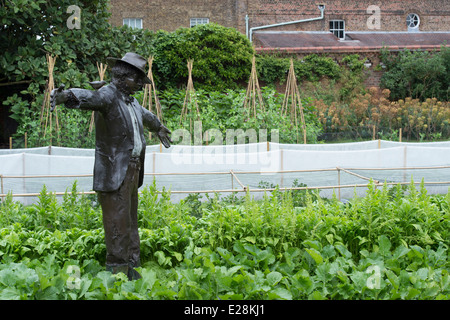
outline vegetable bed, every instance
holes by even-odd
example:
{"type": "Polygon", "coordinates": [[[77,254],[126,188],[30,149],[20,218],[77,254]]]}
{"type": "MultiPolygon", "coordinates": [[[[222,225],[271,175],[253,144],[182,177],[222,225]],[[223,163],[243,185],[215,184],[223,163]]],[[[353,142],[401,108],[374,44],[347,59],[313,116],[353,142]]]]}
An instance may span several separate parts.
{"type": "Polygon", "coordinates": [[[346,203],[334,199],[322,199],[318,193],[302,191],[267,193],[262,200],[255,200],[250,193],[242,197],[193,194],[178,203],[171,202],[169,191],[157,192],[155,185],[145,186],[140,197],[139,210],[142,266],[138,269],[143,279],[128,281],[124,274],[113,275],[104,269],[105,250],[100,209],[93,196],[78,196],[76,183],[60,201],[43,187],[38,203],[32,206],[25,206],[8,196],[0,205],[0,299],[183,299],[221,300],[232,299],[256,300],[271,299],[372,299],[450,299],[449,255],[450,235],[450,192],[445,195],[428,195],[423,185],[417,188],[412,184],[405,188],[400,186],[377,188],[371,184],[364,197],[355,197],[346,203]]]}

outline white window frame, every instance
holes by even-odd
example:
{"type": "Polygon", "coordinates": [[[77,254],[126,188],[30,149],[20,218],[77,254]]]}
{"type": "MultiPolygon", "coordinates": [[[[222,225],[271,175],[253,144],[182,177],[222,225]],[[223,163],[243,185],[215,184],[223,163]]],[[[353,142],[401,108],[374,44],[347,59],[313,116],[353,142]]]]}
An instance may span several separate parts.
{"type": "Polygon", "coordinates": [[[406,22],[408,30],[409,31],[419,31],[420,21],[421,23],[419,15],[415,13],[409,13],[406,18],[406,22]]]}
{"type": "Polygon", "coordinates": [[[345,20],[330,20],[329,23],[330,27],[329,31],[331,32],[337,37],[341,40],[344,40],[345,38],[345,20]],[[341,26],[342,23],[342,28],[341,26]],[[341,36],[342,34],[342,38],[341,36]]]}
{"type": "Polygon", "coordinates": [[[124,18],[123,21],[123,25],[126,25],[132,28],[142,29],[143,27],[142,28],[143,23],[142,18],[124,18]]]}
{"type": "Polygon", "coordinates": [[[210,23],[209,22],[209,18],[190,18],[190,26],[191,28],[197,25],[206,24],[210,23]]]}

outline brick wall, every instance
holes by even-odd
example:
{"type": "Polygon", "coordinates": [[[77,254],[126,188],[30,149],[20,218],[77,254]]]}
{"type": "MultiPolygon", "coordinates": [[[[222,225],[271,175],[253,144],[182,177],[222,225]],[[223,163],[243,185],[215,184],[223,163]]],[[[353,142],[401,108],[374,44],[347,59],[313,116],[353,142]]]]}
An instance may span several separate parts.
{"type": "Polygon", "coordinates": [[[210,22],[214,22],[227,27],[234,27],[240,29],[240,19],[245,31],[245,18],[239,19],[245,12],[245,7],[242,0],[216,0],[212,1],[196,0],[154,0],[150,1],[138,0],[131,0],[126,2],[118,0],[111,0],[111,11],[112,11],[111,24],[118,26],[122,25],[124,18],[143,18],[143,27],[155,31],[162,29],[168,31],[172,31],[180,27],[190,27],[190,18],[209,18],[210,22]]]}
{"type": "MultiPolygon", "coordinates": [[[[130,0],[126,2],[118,0],[111,0],[111,24],[121,26],[124,18],[143,18],[143,27],[155,31],[162,29],[170,32],[180,27],[189,27],[191,18],[209,18],[210,22],[217,23],[227,27],[233,27],[245,34],[246,30],[246,15],[248,15],[250,28],[259,26],[311,18],[321,16],[317,4],[325,4],[324,20],[296,24],[264,30],[279,31],[329,31],[329,20],[345,20],[345,31],[370,31],[367,24],[368,19],[374,14],[366,12],[370,5],[377,5],[380,9],[380,27],[377,31],[407,31],[406,18],[409,13],[417,13],[421,20],[419,30],[424,31],[450,31],[450,0],[444,0],[310,0],[130,0]]],[[[371,68],[368,72],[366,86],[378,86],[382,73],[371,68]]],[[[379,62],[379,52],[364,56],[369,58],[375,67],[379,62]]],[[[342,54],[336,53],[334,57],[338,62],[342,58],[342,54]]]]}
{"type": "Polygon", "coordinates": [[[367,19],[372,15],[366,11],[370,5],[378,5],[381,11],[381,26],[380,31],[406,31],[406,16],[410,13],[416,13],[421,17],[420,31],[450,31],[450,1],[446,0],[322,0],[182,0],[133,0],[127,1],[111,0],[111,8],[112,14],[111,21],[112,25],[122,25],[123,18],[143,18],[143,27],[155,31],[161,29],[172,31],[180,27],[189,27],[190,18],[198,18],[207,17],[211,21],[229,27],[234,27],[244,34],[246,29],[245,15],[249,15],[249,26],[252,27],[316,17],[320,15],[317,5],[321,3],[325,4],[325,20],[303,23],[271,29],[275,30],[290,30],[323,31],[328,30],[329,20],[342,19],[346,20],[346,30],[355,31],[369,30],[367,26],[367,19]]]}
{"type": "Polygon", "coordinates": [[[328,31],[329,20],[346,20],[346,30],[353,31],[363,31],[370,30],[367,25],[367,20],[374,14],[366,12],[370,5],[377,5],[380,9],[380,31],[407,31],[406,18],[409,13],[417,13],[421,19],[420,30],[425,31],[448,31],[450,27],[450,0],[376,0],[332,0],[261,0],[253,0],[249,6],[249,14],[251,27],[317,17],[321,15],[317,5],[320,3],[325,4],[324,20],[297,24],[275,28],[272,30],[292,30],[315,31],[328,31]]]}
{"type": "MultiPolygon", "coordinates": [[[[366,52],[364,53],[358,53],[361,59],[366,59],[373,65],[368,68],[364,69],[365,78],[364,83],[366,87],[379,87],[381,78],[383,74],[383,70],[376,67],[380,65],[381,61],[380,52],[366,52]]],[[[346,57],[349,53],[332,52],[325,55],[334,59],[337,63],[341,65],[343,64],[342,59],[346,57]]],[[[310,54],[311,53],[305,53],[301,54],[297,54],[296,57],[300,59],[310,54]]]]}

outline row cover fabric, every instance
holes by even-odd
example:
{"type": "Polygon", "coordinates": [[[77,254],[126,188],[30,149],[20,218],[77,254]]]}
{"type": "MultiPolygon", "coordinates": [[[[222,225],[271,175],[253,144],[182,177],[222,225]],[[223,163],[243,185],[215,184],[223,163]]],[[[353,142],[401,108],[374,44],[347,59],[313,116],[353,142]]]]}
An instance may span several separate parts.
{"type": "MultiPolygon", "coordinates": [[[[427,185],[429,193],[447,193],[449,185],[442,182],[450,182],[450,142],[422,143],[404,143],[374,140],[374,141],[337,144],[291,145],[272,143],[262,143],[226,146],[187,146],[175,145],[168,149],[156,145],[147,147],[144,187],[155,182],[159,190],[170,189],[175,200],[185,197],[188,192],[220,192],[227,196],[231,190],[242,192],[244,186],[252,190],[275,186],[288,187],[303,185],[310,187],[322,187],[321,195],[328,197],[333,196],[333,186],[366,185],[369,177],[380,182],[397,183],[407,183],[411,181],[441,182],[441,184],[427,185]]],[[[53,147],[5,150],[0,150],[0,170],[2,189],[0,193],[27,194],[40,193],[44,184],[50,192],[64,192],[70,189],[76,180],[79,191],[91,191],[94,160],[94,150],[53,147]]],[[[339,191],[340,198],[352,198],[356,188],[350,187],[339,191]]],[[[15,198],[27,204],[34,202],[37,198],[21,196],[15,198]]],[[[366,188],[357,188],[357,193],[363,195],[366,188]]]]}
{"type": "MultiPolygon", "coordinates": [[[[270,142],[268,148],[266,142],[247,144],[219,145],[202,146],[178,145],[173,145],[167,149],[158,145],[148,145],[145,152],[149,153],[154,152],[163,153],[180,152],[180,149],[194,153],[200,150],[209,150],[213,149],[218,151],[227,152],[250,152],[276,149],[293,150],[339,151],[350,151],[378,149],[401,147],[417,147],[450,148],[450,141],[428,142],[400,142],[381,140],[372,140],[368,141],[360,142],[317,144],[282,144],[270,142]]],[[[87,156],[94,156],[94,149],[71,148],[51,146],[45,147],[30,148],[14,149],[0,149],[0,155],[23,153],[27,153],[51,155],[64,155],[87,156]]]]}

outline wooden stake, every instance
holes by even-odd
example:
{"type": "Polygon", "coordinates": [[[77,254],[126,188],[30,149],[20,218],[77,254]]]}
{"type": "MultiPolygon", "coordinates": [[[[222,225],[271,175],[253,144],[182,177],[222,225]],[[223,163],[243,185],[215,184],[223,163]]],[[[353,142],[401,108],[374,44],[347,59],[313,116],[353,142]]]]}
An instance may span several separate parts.
{"type": "Polygon", "coordinates": [[[254,55],[252,61],[252,66],[251,73],[249,81],[247,88],[246,96],[244,100],[244,108],[247,112],[248,117],[252,116],[256,117],[257,111],[257,103],[256,98],[258,98],[259,108],[265,113],[265,109],[264,105],[257,75],[256,66],[256,60],[254,55]]]}
{"type": "Polygon", "coordinates": [[[305,122],[303,108],[299,91],[293,63],[293,59],[291,57],[286,88],[281,111],[281,114],[286,116],[289,108],[290,111],[291,122],[295,126],[296,130],[297,138],[297,144],[298,142],[298,120],[297,115],[299,110],[301,118],[301,123],[303,134],[303,143],[306,144],[306,124],[305,122]],[[291,103],[290,108],[289,106],[289,102],[291,103]]]}
{"type": "MultiPolygon", "coordinates": [[[[196,114],[198,122],[200,119],[200,113],[199,109],[195,95],[195,90],[193,84],[192,76],[193,60],[191,59],[187,61],[188,73],[188,81],[187,85],[185,98],[183,104],[180,120],[180,124],[181,126],[182,122],[191,110],[189,109],[192,109],[192,103],[193,101],[196,108],[196,114]]],[[[190,132],[192,129],[192,119],[190,116],[190,132]]]]}
{"type": "MultiPolygon", "coordinates": [[[[103,63],[101,63],[99,64],[98,62],[96,63],[99,74],[100,81],[102,81],[104,80],[104,76],[107,69],[107,65],[103,65],[103,63]]],[[[92,133],[94,125],[94,116],[95,112],[93,111],[92,110],[90,123],[89,130],[89,135],[92,133]]]]}
{"type": "MultiPolygon", "coordinates": [[[[46,90],[44,94],[44,100],[43,105],[41,111],[41,127],[44,127],[44,133],[43,137],[45,138],[47,134],[47,130],[49,130],[50,140],[50,144],[52,144],[53,134],[52,135],[53,125],[53,120],[52,122],[53,115],[50,111],[51,106],[50,105],[50,97],[51,93],[54,88],[54,82],[53,73],[56,57],[52,57],[48,53],[46,57],[48,66],[49,78],[47,82],[46,90]],[[44,123],[44,117],[45,115],[45,126],[44,123]]],[[[57,137],[58,143],[60,138],[59,133],[59,123],[57,109],[54,110],[55,120],[55,126],[56,124],[55,130],[57,133],[57,137]]]]}
{"type": "MultiPolygon", "coordinates": [[[[149,69],[147,75],[150,80],[151,80],[151,84],[146,84],[144,88],[144,93],[143,102],[142,106],[152,112],[153,112],[153,100],[154,98],[156,109],[156,115],[162,124],[163,122],[163,117],[162,108],[158,97],[156,88],[155,83],[152,72],[152,66],[154,58],[151,55],[148,59],[149,69]]],[[[151,132],[149,132],[149,139],[151,140],[152,136],[151,132]]]]}
{"type": "Polygon", "coordinates": [[[340,179],[341,181],[340,176],[340,170],[341,169],[337,168],[338,178],[338,184],[339,188],[338,189],[338,198],[340,202],[341,198],[341,191],[340,184],[341,186],[340,179]]]}

